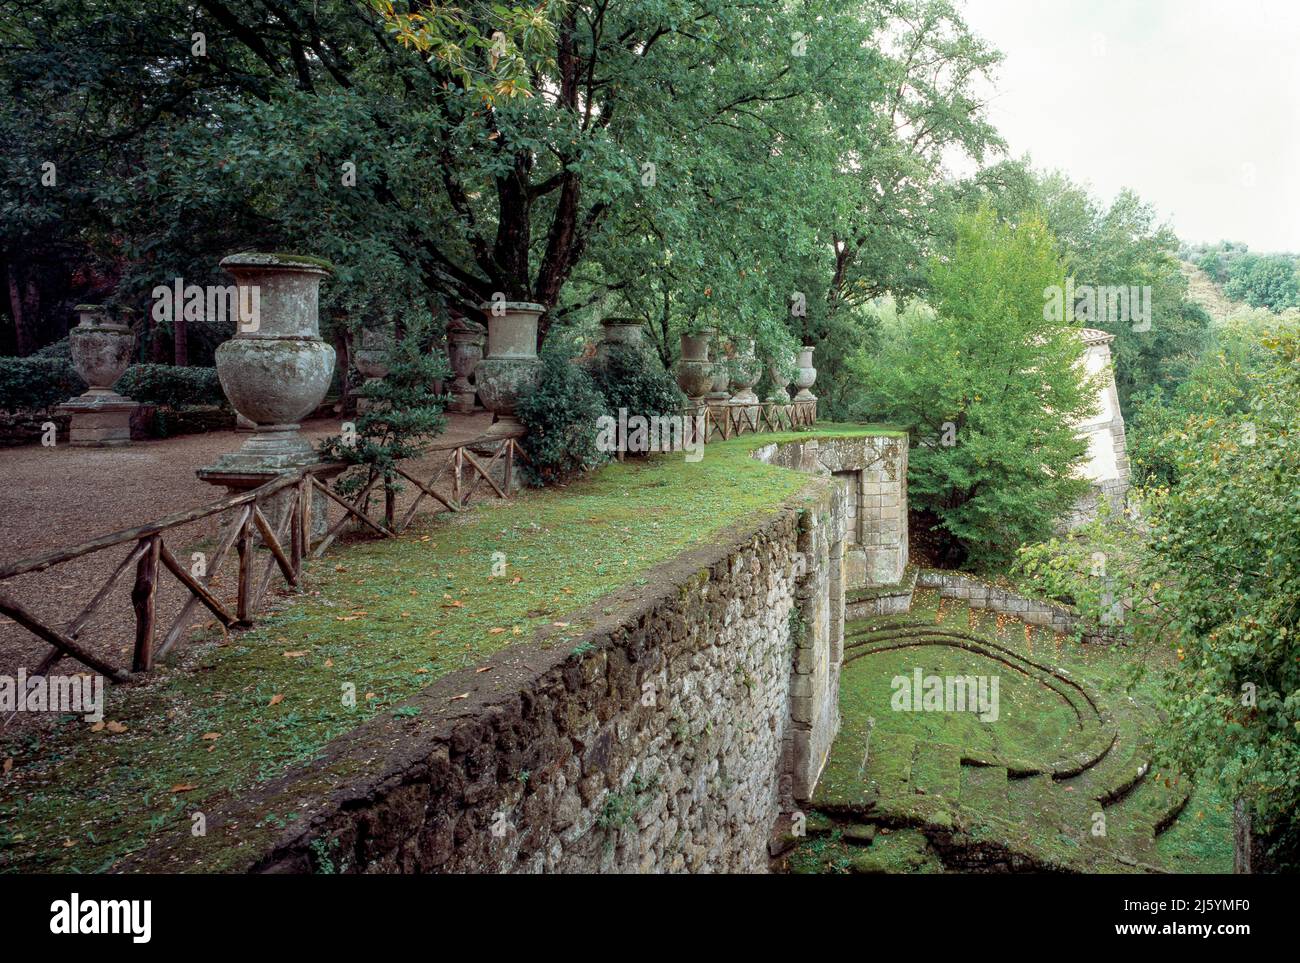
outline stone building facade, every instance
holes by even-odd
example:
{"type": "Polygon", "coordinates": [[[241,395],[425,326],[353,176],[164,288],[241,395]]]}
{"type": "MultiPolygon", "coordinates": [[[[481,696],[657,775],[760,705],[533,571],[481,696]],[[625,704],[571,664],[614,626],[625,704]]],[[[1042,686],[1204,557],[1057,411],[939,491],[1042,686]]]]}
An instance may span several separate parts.
{"type": "Polygon", "coordinates": [[[1074,524],[1095,516],[1099,501],[1107,500],[1113,508],[1121,508],[1130,482],[1130,465],[1126,447],[1125,425],[1114,381],[1113,365],[1109,346],[1115,336],[1098,329],[1084,328],[1079,332],[1086,349],[1083,361],[1088,374],[1104,381],[1098,400],[1098,413],[1079,424],[1079,431],[1088,441],[1088,453],[1083,475],[1093,484],[1093,493],[1078,506],[1069,523],[1074,524]]]}

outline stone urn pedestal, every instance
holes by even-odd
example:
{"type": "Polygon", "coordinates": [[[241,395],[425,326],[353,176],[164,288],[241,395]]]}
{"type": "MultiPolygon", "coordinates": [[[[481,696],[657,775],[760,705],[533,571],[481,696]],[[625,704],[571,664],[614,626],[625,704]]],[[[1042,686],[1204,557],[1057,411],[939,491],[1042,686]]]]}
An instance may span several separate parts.
{"type": "Polygon", "coordinates": [[[679,387],[687,397],[692,408],[698,408],[703,402],[705,397],[713,388],[715,373],[715,365],[708,359],[711,333],[707,331],[696,334],[683,333],[680,337],[680,357],[676,367],[675,375],[679,387]]]}
{"type": "Polygon", "coordinates": [[[454,376],[450,391],[452,399],[447,410],[463,414],[471,414],[477,410],[475,385],[470,380],[483,356],[483,346],[486,335],[483,325],[461,318],[455,318],[449,323],[447,331],[449,364],[454,376]]]}
{"type": "MultiPolygon", "coordinates": [[[[355,354],[354,363],[359,373],[366,379],[362,387],[363,392],[381,382],[389,373],[388,357],[395,339],[395,332],[392,323],[376,328],[363,328],[361,334],[361,347],[355,354]]],[[[373,409],[377,403],[374,399],[363,394],[358,395],[356,409],[359,416],[373,409]]]]}
{"type": "MultiPolygon", "coordinates": [[[[251,316],[238,318],[236,335],[216,348],[216,367],[223,391],[236,411],[256,424],[253,432],[238,451],[226,454],[195,472],[201,480],[237,493],[256,488],[281,474],[322,463],[321,456],[301,433],[299,421],[319,405],[329,387],[335,364],[335,350],[319,336],[318,298],[320,281],[331,274],[327,264],[314,258],[244,252],[223,259],[220,265],[236,279],[240,304],[256,304],[251,316]]],[[[290,487],[261,507],[274,529],[294,496],[290,487]]],[[[323,534],[327,505],[325,497],[315,492],[313,504],[313,534],[323,534]]]]}
{"type": "Polygon", "coordinates": [[[480,307],[487,319],[487,338],[486,353],[473,372],[479,399],[485,408],[494,414],[494,422],[487,434],[497,436],[523,435],[524,429],[515,416],[516,405],[520,396],[534,386],[540,373],[541,362],[537,354],[537,336],[538,320],[545,309],[544,305],[528,302],[485,302],[480,307]]]}
{"type": "Polygon", "coordinates": [[[78,305],[75,309],[80,317],[79,325],[71,331],[69,337],[72,359],[77,372],[89,386],[86,392],[56,408],[56,413],[70,416],[70,444],[81,447],[101,447],[122,446],[130,443],[130,419],[138,403],[115,392],[113,387],[129,365],[135,337],[127,325],[109,323],[105,310],[98,305],[78,305]]]}

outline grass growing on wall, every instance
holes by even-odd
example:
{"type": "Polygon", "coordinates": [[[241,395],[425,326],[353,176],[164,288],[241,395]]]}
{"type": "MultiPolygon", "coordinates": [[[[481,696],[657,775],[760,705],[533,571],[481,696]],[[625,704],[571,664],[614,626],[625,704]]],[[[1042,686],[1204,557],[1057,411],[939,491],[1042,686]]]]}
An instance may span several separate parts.
{"type": "Polygon", "coordinates": [[[0,782],[0,870],[97,872],[227,794],[245,789],[313,756],[331,739],[382,713],[403,716],[399,703],[427,684],[549,626],[560,630],[551,644],[566,645],[585,629],[573,616],[619,588],[648,582],[648,570],[740,521],[772,513],[808,483],[808,476],[755,462],[749,452],[773,441],[883,433],[858,426],[830,426],[809,432],[752,436],[711,445],[697,464],[673,454],[612,465],[566,488],[524,493],[513,502],[483,503],[463,515],[424,521],[396,539],[358,543],[310,566],[307,594],[247,632],[193,646],[183,666],[164,668],[143,684],[106,691],[106,725],[96,732],[78,717],[67,716],[52,734],[0,744],[0,759],[13,758],[13,771],[0,782]],[[345,685],[355,689],[355,708],[344,706],[345,685]]]}

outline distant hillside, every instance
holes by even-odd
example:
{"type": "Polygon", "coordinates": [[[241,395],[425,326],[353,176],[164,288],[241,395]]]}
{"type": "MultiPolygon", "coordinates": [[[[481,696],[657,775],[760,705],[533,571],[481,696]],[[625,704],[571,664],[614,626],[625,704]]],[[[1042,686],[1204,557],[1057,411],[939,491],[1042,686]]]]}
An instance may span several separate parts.
{"type": "Polygon", "coordinates": [[[1234,301],[1225,296],[1220,286],[1213,281],[1204,271],[1187,261],[1180,261],[1180,268],[1189,281],[1188,299],[1202,306],[1216,322],[1221,321],[1230,316],[1251,311],[1250,307],[1243,302],[1234,301]]]}

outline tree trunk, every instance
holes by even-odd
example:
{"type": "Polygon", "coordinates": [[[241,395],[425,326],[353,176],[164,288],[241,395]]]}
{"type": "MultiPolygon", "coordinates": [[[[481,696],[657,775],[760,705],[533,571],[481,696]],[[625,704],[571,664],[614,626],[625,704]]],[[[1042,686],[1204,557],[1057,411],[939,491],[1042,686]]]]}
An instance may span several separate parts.
{"type": "Polygon", "coordinates": [[[30,354],[38,348],[35,330],[39,317],[40,299],[40,291],[33,277],[19,278],[24,273],[18,264],[10,262],[8,273],[8,281],[10,305],[15,327],[15,346],[16,354],[21,357],[30,354]]]}
{"type": "Polygon", "coordinates": [[[1234,841],[1233,874],[1251,874],[1252,822],[1250,811],[1244,798],[1239,796],[1233,803],[1233,835],[1234,841]]]}
{"type": "Polygon", "coordinates": [[[173,320],[174,348],[174,365],[181,367],[188,366],[188,338],[187,325],[183,311],[175,311],[173,320]]]}

